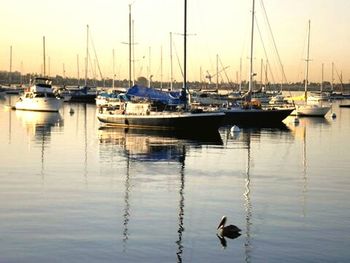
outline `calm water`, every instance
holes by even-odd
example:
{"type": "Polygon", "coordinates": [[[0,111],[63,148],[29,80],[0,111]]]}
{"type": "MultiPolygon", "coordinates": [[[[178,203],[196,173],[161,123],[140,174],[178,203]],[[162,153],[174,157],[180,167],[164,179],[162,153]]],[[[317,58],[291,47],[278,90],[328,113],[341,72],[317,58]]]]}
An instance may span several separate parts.
{"type": "Polygon", "coordinates": [[[218,137],[196,140],[192,138],[177,138],[168,134],[150,134],[119,129],[99,129],[100,125],[96,119],[94,105],[65,104],[58,114],[12,111],[2,106],[8,102],[2,101],[0,106],[0,212],[0,262],[350,262],[350,204],[348,200],[350,195],[350,109],[338,107],[339,102],[333,102],[333,110],[338,116],[333,121],[328,114],[325,119],[303,118],[297,127],[290,119],[285,120],[285,126],[277,128],[243,129],[238,133],[231,135],[227,129],[222,128],[218,137]],[[234,240],[226,239],[227,245],[225,249],[216,235],[216,228],[223,214],[228,216],[228,223],[232,223],[242,228],[242,235],[234,240]],[[70,108],[74,108],[74,114],[69,114],[70,108]]]}

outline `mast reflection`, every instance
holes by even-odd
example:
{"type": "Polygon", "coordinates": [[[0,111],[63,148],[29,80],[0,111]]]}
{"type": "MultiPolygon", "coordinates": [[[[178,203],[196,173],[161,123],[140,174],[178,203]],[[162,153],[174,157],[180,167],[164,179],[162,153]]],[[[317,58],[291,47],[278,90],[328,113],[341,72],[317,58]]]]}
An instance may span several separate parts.
{"type": "MultiPolygon", "coordinates": [[[[100,157],[105,158],[111,154],[117,156],[124,156],[126,160],[126,170],[124,203],[123,224],[123,237],[124,251],[126,251],[129,238],[129,224],[131,213],[130,197],[132,186],[130,182],[131,177],[130,172],[130,167],[133,162],[174,162],[180,164],[179,204],[178,215],[178,239],[176,240],[177,248],[176,254],[177,262],[182,262],[183,246],[183,240],[185,208],[185,199],[184,195],[185,183],[185,162],[187,150],[192,147],[199,147],[211,145],[222,145],[223,143],[219,132],[208,134],[207,133],[199,134],[182,133],[164,130],[146,130],[110,127],[100,127],[99,131],[100,151],[100,157]]],[[[107,161],[113,163],[113,159],[108,157],[107,161]]]]}
{"type": "Polygon", "coordinates": [[[130,175],[129,171],[130,167],[130,161],[128,157],[126,161],[127,162],[126,171],[126,176],[124,186],[125,184],[125,193],[124,198],[125,206],[123,212],[123,252],[126,252],[127,242],[129,238],[128,227],[129,219],[130,215],[130,211],[129,194],[131,189],[130,179],[130,175]]]}
{"type": "Polygon", "coordinates": [[[307,203],[308,195],[307,197],[308,189],[308,165],[307,144],[308,134],[307,130],[311,128],[311,129],[318,128],[322,129],[323,126],[327,126],[331,124],[330,121],[324,118],[310,118],[305,117],[298,119],[301,121],[297,124],[291,125],[288,127],[292,130],[295,137],[296,138],[302,141],[301,166],[302,164],[301,177],[302,185],[301,196],[302,212],[302,216],[305,218],[307,214],[307,203]]]}
{"type": "Polygon", "coordinates": [[[183,245],[182,244],[182,237],[184,230],[184,214],[185,200],[184,196],[185,178],[185,152],[186,150],[184,145],[183,147],[184,152],[183,159],[179,162],[181,163],[180,174],[180,182],[179,197],[180,195],[179,203],[178,226],[179,224],[178,233],[178,239],[176,242],[177,246],[178,246],[176,254],[177,256],[177,262],[182,262],[183,245]]]}
{"type": "Polygon", "coordinates": [[[245,262],[251,262],[251,252],[252,248],[251,239],[251,231],[252,221],[251,223],[252,215],[252,205],[250,195],[251,191],[250,190],[250,173],[251,151],[251,139],[249,131],[247,134],[247,164],[246,169],[245,188],[245,192],[243,193],[244,199],[245,200],[244,205],[246,214],[245,216],[246,222],[245,228],[246,226],[245,237],[245,262]]]}
{"type": "Polygon", "coordinates": [[[302,159],[303,167],[303,174],[302,172],[303,180],[303,188],[302,192],[303,198],[303,217],[306,217],[306,206],[307,200],[306,196],[307,192],[307,164],[306,145],[306,128],[304,125],[303,130],[303,155],[302,159]]]}
{"type": "MultiPolygon", "coordinates": [[[[244,186],[243,195],[244,199],[245,221],[245,228],[243,232],[242,230],[242,235],[244,235],[244,252],[245,256],[244,258],[245,262],[251,262],[251,254],[253,249],[253,245],[252,243],[253,239],[252,235],[253,219],[253,207],[251,185],[252,180],[251,176],[252,152],[252,142],[259,142],[263,136],[270,136],[274,139],[276,138],[280,139],[289,140],[292,138],[291,135],[290,130],[285,124],[281,123],[282,124],[271,126],[261,127],[241,127],[240,132],[233,132],[227,127],[221,131],[225,140],[225,144],[234,144],[240,148],[246,149],[247,153],[246,161],[246,165],[244,175],[245,176],[244,181],[245,182],[244,186]]],[[[225,240],[220,240],[221,244],[227,245],[225,240]]]]}

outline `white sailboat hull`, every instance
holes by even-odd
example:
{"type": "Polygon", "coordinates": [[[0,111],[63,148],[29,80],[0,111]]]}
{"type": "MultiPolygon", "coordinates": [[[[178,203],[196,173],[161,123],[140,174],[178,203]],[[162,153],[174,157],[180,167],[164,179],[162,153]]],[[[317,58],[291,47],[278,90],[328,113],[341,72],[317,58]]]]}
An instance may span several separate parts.
{"type": "Polygon", "coordinates": [[[319,117],[323,117],[327,114],[331,107],[330,106],[318,105],[307,104],[303,105],[297,105],[296,108],[296,115],[301,116],[310,116],[319,117]]]}
{"type": "Polygon", "coordinates": [[[56,98],[49,97],[37,98],[25,98],[21,97],[16,103],[15,105],[15,109],[18,110],[40,111],[57,112],[58,112],[60,107],[62,103],[62,101],[56,98]]]}

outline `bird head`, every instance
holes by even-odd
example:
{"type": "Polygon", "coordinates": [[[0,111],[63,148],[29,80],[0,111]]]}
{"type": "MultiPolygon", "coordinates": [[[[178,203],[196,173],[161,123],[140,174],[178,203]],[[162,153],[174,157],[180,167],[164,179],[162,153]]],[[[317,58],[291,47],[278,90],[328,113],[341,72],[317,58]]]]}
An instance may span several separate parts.
{"type": "Polygon", "coordinates": [[[226,216],[223,216],[219,224],[217,229],[223,228],[225,226],[226,220],[227,219],[226,216]]]}

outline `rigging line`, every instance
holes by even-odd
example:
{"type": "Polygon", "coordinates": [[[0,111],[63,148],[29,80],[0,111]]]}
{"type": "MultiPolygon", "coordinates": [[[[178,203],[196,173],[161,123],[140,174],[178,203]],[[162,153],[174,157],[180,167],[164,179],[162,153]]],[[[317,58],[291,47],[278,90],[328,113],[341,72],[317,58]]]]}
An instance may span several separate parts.
{"type": "MultiPolygon", "coordinates": [[[[268,58],[264,42],[262,36],[258,22],[256,15],[255,17],[256,24],[259,34],[260,38],[264,52],[266,60],[268,61],[268,58]]],[[[271,69],[271,65],[269,63],[270,68],[269,66],[270,73],[273,83],[276,83],[274,77],[273,73],[271,69]]]]}
{"type": "MultiPolygon", "coordinates": [[[[103,79],[102,73],[100,67],[99,61],[97,55],[94,43],[92,37],[91,37],[90,37],[94,52],[96,61],[97,61],[97,65],[100,75],[101,79],[103,79]]],[[[91,36],[91,32],[90,35],[91,36]]]]}
{"type": "Polygon", "coordinates": [[[228,76],[224,66],[220,57],[219,55],[219,61],[221,65],[221,67],[222,67],[228,83],[229,84],[231,88],[235,88],[234,87],[228,76]]]}
{"type": "Polygon", "coordinates": [[[92,64],[92,60],[90,54],[90,53],[88,54],[90,67],[91,73],[92,71],[94,85],[96,85],[96,76],[95,65],[92,64]]]}
{"type": "Polygon", "coordinates": [[[178,63],[181,73],[182,77],[184,77],[183,69],[182,69],[180,61],[176,47],[175,42],[174,43],[173,42],[174,46],[175,53],[178,63]]]}
{"type": "Polygon", "coordinates": [[[343,84],[342,79],[335,66],[334,64],[334,68],[336,73],[338,77],[342,88],[343,88],[343,84]]]}
{"type": "Polygon", "coordinates": [[[268,26],[273,42],[276,53],[281,67],[283,77],[286,82],[287,82],[287,79],[285,74],[283,65],[278,51],[276,43],[272,30],[267,14],[263,1],[263,0],[260,1],[263,10],[264,12],[265,18],[267,22],[268,26]]]}
{"type": "Polygon", "coordinates": [[[274,77],[272,73],[272,68],[269,60],[267,60],[266,64],[267,62],[267,68],[270,73],[272,80],[273,83],[275,84],[276,83],[274,79],[274,77]]]}
{"type": "Polygon", "coordinates": [[[141,60],[141,66],[139,66],[139,69],[138,76],[142,76],[143,72],[144,63],[145,57],[144,55],[141,60]]]}
{"type": "Polygon", "coordinates": [[[221,82],[223,82],[224,79],[222,75],[222,71],[225,71],[225,67],[223,67],[223,69],[219,71],[218,77],[219,76],[221,82]]]}

